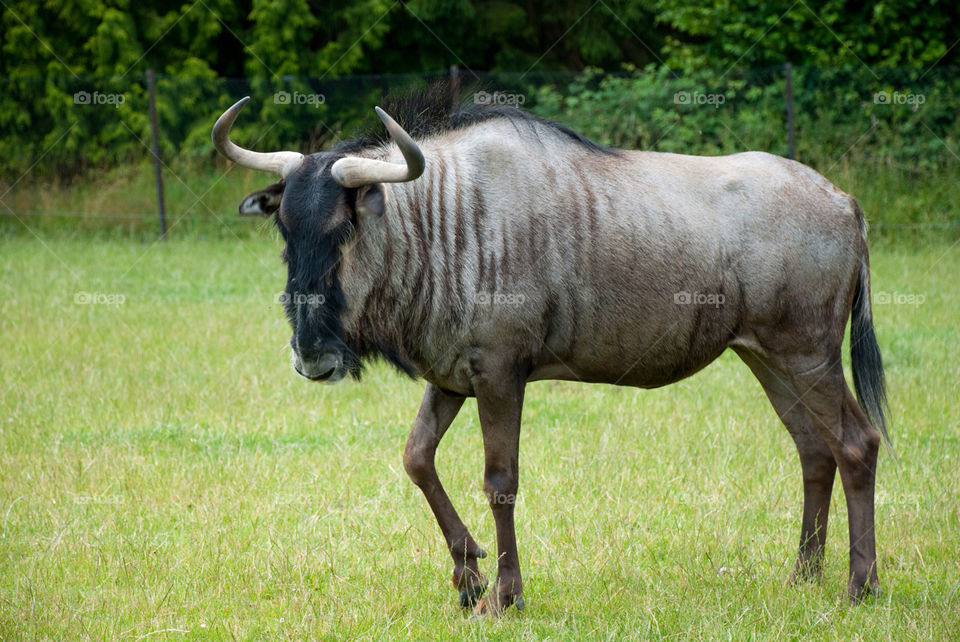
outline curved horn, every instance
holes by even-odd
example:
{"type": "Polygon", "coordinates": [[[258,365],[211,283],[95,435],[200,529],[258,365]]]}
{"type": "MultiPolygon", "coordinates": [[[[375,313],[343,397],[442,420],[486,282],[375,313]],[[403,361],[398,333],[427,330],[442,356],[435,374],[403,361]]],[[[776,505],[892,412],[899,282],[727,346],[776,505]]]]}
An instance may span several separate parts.
{"type": "Polygon", "coordinates": [[[249,96],[240,100],[222,114],[215,124],[212,131],[212,140],[217,151],[235,163],[248,168],[273,172],[285,178],[301,163],[304,157],[301,153],[286,151],[267,153],[255,152],[241,148],[229,140],[229,132],[235,120],[245,103],[249,100],[249,96]]]}
{"type": "Polygon", "coordinates": [[[425,170],[425,160],[422,152],[407,132],[379,107],[375,107],[375,111],[385,126],[391,137],[398,146],[405,160],[404,165],[372,159],[356,157],[346,157],[335,162],[331,169],[334,179],[345,187],[354,188],[375,183],[396,182],[406,182],[418,178],[425,170]]]}

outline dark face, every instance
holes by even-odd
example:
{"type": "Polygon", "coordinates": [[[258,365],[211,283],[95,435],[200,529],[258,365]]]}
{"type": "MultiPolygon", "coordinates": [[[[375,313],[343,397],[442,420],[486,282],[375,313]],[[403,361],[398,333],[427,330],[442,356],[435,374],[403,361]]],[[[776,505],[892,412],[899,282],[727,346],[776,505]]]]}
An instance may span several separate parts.
{"type": "Polygon", "coordinates": [[[287,178],[276,220],[278,228],[285,242],[283,258],[288,268],[287,284],[282,300],[293,330],[291,341],[294,368],[303,376],[314,381],[337,382],[348,374],[359,375],[360,361],[354,351],[345,343],[340,319],[345,306],[343,292],[339,280],[341,246],[355,233],[356,211],[350,201],[356,190],[347,190],[333,180],[329,167],[340,156],[335,154],[315,154],[305,158],[303,166],[287,178]]]}

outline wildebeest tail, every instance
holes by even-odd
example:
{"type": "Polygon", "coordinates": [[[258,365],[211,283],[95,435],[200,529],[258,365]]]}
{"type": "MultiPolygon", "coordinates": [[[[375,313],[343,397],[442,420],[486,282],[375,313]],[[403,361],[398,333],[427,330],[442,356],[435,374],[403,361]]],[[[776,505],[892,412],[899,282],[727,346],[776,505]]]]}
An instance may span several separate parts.
{"type": "Polygon", "coordinates": [[[854,200],[853,204],[864,241],[863,248],[852,305],[851,326],[851,357],[854,387],[858,401],[875,427],[879,430],[887,444],[892,447],[886,427],[886,415],[887,403],[885,379],[881,354],[874,330],[871,300],[869,258],[866,242],[866,224],[863,213],[854,200]]]}

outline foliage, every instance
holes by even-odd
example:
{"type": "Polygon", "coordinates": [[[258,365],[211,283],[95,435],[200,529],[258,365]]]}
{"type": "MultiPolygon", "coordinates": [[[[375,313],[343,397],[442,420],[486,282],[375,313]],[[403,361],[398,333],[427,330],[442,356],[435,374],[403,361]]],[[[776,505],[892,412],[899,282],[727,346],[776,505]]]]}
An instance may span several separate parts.
{"type": "MultiPolygon", "coordinates": [[[[3,4],[2,15],[3,42],[0,63],[0,154],[8,160],[3,171],[18,174],[40,161],[39,170],[50,169],[67,176],[91,168],[126,162],[149,154],[145,69],[156,69],[162,152],[166,155],[208,153],[210,121],[240,91],[256,90],[272,97],[279,90],[314,95],[307,82],[291,80],[333,71],[348,72],[362,62],[366,47],[378,47],[386,27],[367,28],[359,17],[380,12],[390,5],[386,0],[360,0],[335,9],[315,9],[303,0],[256,0],[246,3],[213,0],[187,5],[165,1],[134,10],[129,0],[86,0],[66,4],[50,1],[34,3],[21,0],[3,4]],[[328,38],[319,43],[316,35],[322,19],[328,38]],[[229,80],[246,74],[252,82],[229,80]],[[61,28],[65,20],[74,28],[61,28]]],[[[267,132],[263,144],[291,143],[304,137],[303,122],[321,120],[326,108],[316,97],[310,102],[281,104],[272,100],[252,105],[243,122],[252,131],[267,132]]]]}
{"type": "Polygon", "coordinates": [[[956,25],[960,20],[960,5],[932,0],[904,0],[895,2],[851,3],[841,0],[779,1],[757,0],[656,0],[656,15],[661,24],[672,29],[663,47],[667,64],[686,70],[708,67],[755,67],[786,63],[811,66],[862,65],[866,67],[913,67],[926,69],[940,62],[956,61],[956,51],[951,54],[956,25]]]}
{"type": "MultiPolygon", "coordinates": [[[[719,150],[735,146],[717,126],[746,127],[766,149],[774,137],[758,135],[773,122],[776,87],[767,71],[787,61],[806,69],[821,68],[827,77],[838,64],[864,72],[859,88],[846,87],[843,99],[868,96],[887,67],[928,70],[931,79],[958,59],[947,34],[959,18],[956,5],[915,0],[858,7],[830,0],[792,5],[745,0],[701,4],[683,0],[528,1],[430,0],[355,0],[333,4],[316,0],[208,0],[192,4],[168,0],[140,5],[128,0],[8,0],[0,10],[0,154],[5,160],[1,173],[13,179],[32,167],[35,178],[48,170],[63,178],[148,156],[149,141],[144,71],[156,70],[163,156],[210,154],[209,129],[212,119],[230,102],[246,94],[255,95],[239,125],[238,136],[266,148],[291,147],[314,149],[364,120],[383,89],[412,82],[402,73],[443,73],[452,64],[460,65],[464,83],[511,71],[532,99],[535,76],[551,70],[603,69],[628,76],[564,81],[569,90],[553,97],[537,91],[540,102],[587,124],[588,130],[604,127],[598,105],[607,100],[622,114],[600,138],[610,136],[648,147],[719,150]],[[761,103],[762,111],[736,110],[736,120],[671,107],[671,92],[717,86],[734,105],[761,103]],[[367,74],[365,81],[351,81],[352,95],[332,81],[347,74],[367,74]],[[91,102],[76,102],[85,91],[91,102]],[[583,88],[590,102],[577,97],[583,88]]],[[[871,136],[900,135],[911,154],[924,155],[923,126],[908,116],[888,133],[883,118],[871,136]]],[[[842,103],[817,103],[816,126],[836,119],[844,133],[851,124],[842,103]]],[[[950,128],[951,116],[941,108],[934,133],[950,128]]],[[[810,99],[809,86],[797,98],[810,99]]],[[[943,105],[956,94],[942,93],[943,105]]]]}

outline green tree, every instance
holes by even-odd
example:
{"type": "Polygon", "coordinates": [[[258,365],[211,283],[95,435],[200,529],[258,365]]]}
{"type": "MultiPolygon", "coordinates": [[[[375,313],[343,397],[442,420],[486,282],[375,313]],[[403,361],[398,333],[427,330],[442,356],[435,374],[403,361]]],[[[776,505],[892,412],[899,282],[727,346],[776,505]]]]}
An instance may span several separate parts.
{"type": "Polygon", "coordinates": [[[954,64],[958,51],[949,49],[956,41],[956,26],[960,21],[960,5],[929,0],[904,0],[896,2],[850,3],[839,0],[780,0],[774,3],[763,0],[657,0],[656,11],[659,23],[670,32],[663,45],[668,64],[681,69],[744,67],[760,67],[790,62],[797,65],[840,66],[864,65],[929,67],[933,64],[954,64]]]}
{"type": "Polygon", "coordinates": [[[606,0],[602,2],[578,0],[533,0],[521,1],[499,0],[412,0],[394,10],[393,25],[380,54],[364,71],[398,71],[439,70],[455,63],[478,71],[485,70],[524,72],[530,71],[581,70],[588,66],[617,69],[626,64],[643,65],[657,60],[663,37],[655,29],[654,0],[606,0]]]}

